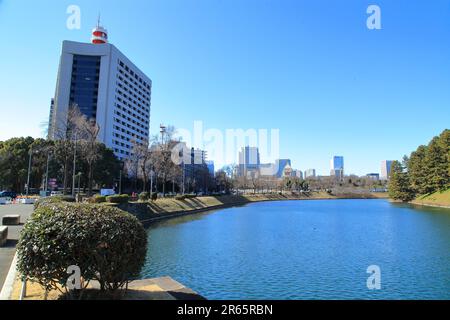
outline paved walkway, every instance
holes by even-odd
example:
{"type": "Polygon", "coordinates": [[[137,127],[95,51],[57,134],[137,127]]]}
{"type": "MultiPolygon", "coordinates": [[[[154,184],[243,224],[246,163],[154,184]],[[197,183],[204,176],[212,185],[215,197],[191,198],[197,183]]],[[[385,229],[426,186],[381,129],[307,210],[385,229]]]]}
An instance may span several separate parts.
{"type": "MultiPolygon", "coordinates": [[[[157,278],[140,280],[136,280],[129,283],[127,292],[121,297],[116,297],[116,299],[127,300],[204,300],[205,298],[180,283],[169,277],[157,278]]],[[[44,291],[41,286],[35,283],[28,282],[27,285],[26,295],[24,300],[44,300],[44,291]]],[[[16,278],[10,299],[13,300],[19,300],[22,283],[18,278],[16,278]]],[[[61,299],[60,291],[54,290],[48,293],[47,300],[54,300],[61,299]]],[[[98,282],[92,281],[89,286],[90,289],[99,289],[98,282]]],[[[87,300],[96,298],[89,297],[89,292],[87,292],[85,298],[87,300]]],[[[104,297],[99,299],[108,299],[104,297]]],[[[93,290],[90,294],[94,294],[93,290]]]]}
{"type": "Polygon", "coordinates": [[[0,223],[1,225],[1,220],[4,215],[20,215],[21,219],[21,225],[17,226],[8,226],[8,241],[4,247],[0,247],[0,291],[3,286],[3,284],[10,268],[10,266],[15,254],[15,249],[19,236],[20,231],[23,227],[23,225],[27,220],[33,211],[33,205],[13,204],[9,204],[7,205],[0,205],[0,223]]]}

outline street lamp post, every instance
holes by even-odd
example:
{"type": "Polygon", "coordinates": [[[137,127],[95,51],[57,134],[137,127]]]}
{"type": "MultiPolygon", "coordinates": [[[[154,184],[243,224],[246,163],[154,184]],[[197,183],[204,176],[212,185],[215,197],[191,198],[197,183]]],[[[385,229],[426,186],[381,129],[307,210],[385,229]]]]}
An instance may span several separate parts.
{"type": "Polygon", "coordinates": [[[28,170],[27,179],[26,194],[28,197],[29,193],[30,177],[31,172],[32,156],[32,147],[30,147],[29,154],[29,156],[28,170]]]}
{"type": "Polygon", "coordinates": [[[78,188],[77,197],[79,200],[80,188],[80,181],[82,173],[80,171],[77,176],[78,176],[78,188]]]}

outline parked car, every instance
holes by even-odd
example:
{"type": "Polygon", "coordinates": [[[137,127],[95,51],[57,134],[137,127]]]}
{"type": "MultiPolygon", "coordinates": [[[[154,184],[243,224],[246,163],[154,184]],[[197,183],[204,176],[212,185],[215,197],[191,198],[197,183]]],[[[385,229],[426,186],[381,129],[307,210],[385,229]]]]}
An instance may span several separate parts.
{"type": "Polygon", "coordinates": [[[15,192],[9,191],[3,191],[1,192],[0,193],[0,198],[9,198],[13,199],[17,198],[17,194],[15,192]]]}
{"type": "Polygon", "coordinates": [[[52,191],[50,194],[50,196],[62,196],[64,193],[61,191],[52,191]]]}

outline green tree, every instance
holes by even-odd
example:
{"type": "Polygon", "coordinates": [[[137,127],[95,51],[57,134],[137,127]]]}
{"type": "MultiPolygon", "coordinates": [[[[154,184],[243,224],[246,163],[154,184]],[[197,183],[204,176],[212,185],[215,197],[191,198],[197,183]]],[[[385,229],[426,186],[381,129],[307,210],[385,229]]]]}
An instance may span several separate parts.
{"type": "Polygon", "coordinates": [[[425,161],[425,157],[427,152],[427,147],[423,145],[418,147],[418,149],[412,153],[409,159],[408,166],[408,171],[410,179],[411,187],[415,193],[424,195],[428,192],[427,179],[427,169],[425,161]]]}
{"type": "Polygon", "coordinates": [[[28,166],[30,148],[35,140],[32,137],[20,138],[12,138],[2,143],[2,147],[0,150],[0,185],[3,189],[7,189],[22,193],[25,189],[25,184],[27,180],[28,166]]]}
{"type": "Polygon", "coordinates": [[[448,129],[447,129],[443,131],[439,137],[439,140],[441,147],[446,154],[447,172],[447,188],[450,188],[450,130],[448,129]]]}
{"type": "Polygon", "coordinates": [[[389,195],[392,199],[396,200],[400,200],[406,202],[414,199],[414,193],[411,188],[408,174],[405,170],[404,166],[398,161],[394,161],[392,164],[391,169],[389,187],[389,195]]]}
{"type": "Polygon", "coordinates": [[[445,191],[449,185],[449,181],[447,157],[447,151],[443,143],[439,137],[434,137],[429,144],[427,150],[424,161],[425,161],[426,170],[427,192],[428,193],[439,191],[445,191]]]}

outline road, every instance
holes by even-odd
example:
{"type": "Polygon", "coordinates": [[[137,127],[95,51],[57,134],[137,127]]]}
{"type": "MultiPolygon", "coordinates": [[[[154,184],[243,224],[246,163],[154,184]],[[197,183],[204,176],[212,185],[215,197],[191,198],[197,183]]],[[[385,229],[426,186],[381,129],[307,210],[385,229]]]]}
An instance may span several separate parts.
{"type": "Polygon", "coordinates": [[[33,205],[11,204],[6,205],[0,205],[0,223],[3,216],[8,215],[20,215],[21,219],[21,225],[17,226],[8,226],[8,241],[4,247],[0,247],[0,291],[3,286],[3,284],[10,268],[11,263],[15,254],[15,248],[19,238],[19,234],[24,224],[30,216],[33,211],[33,205]]]}

